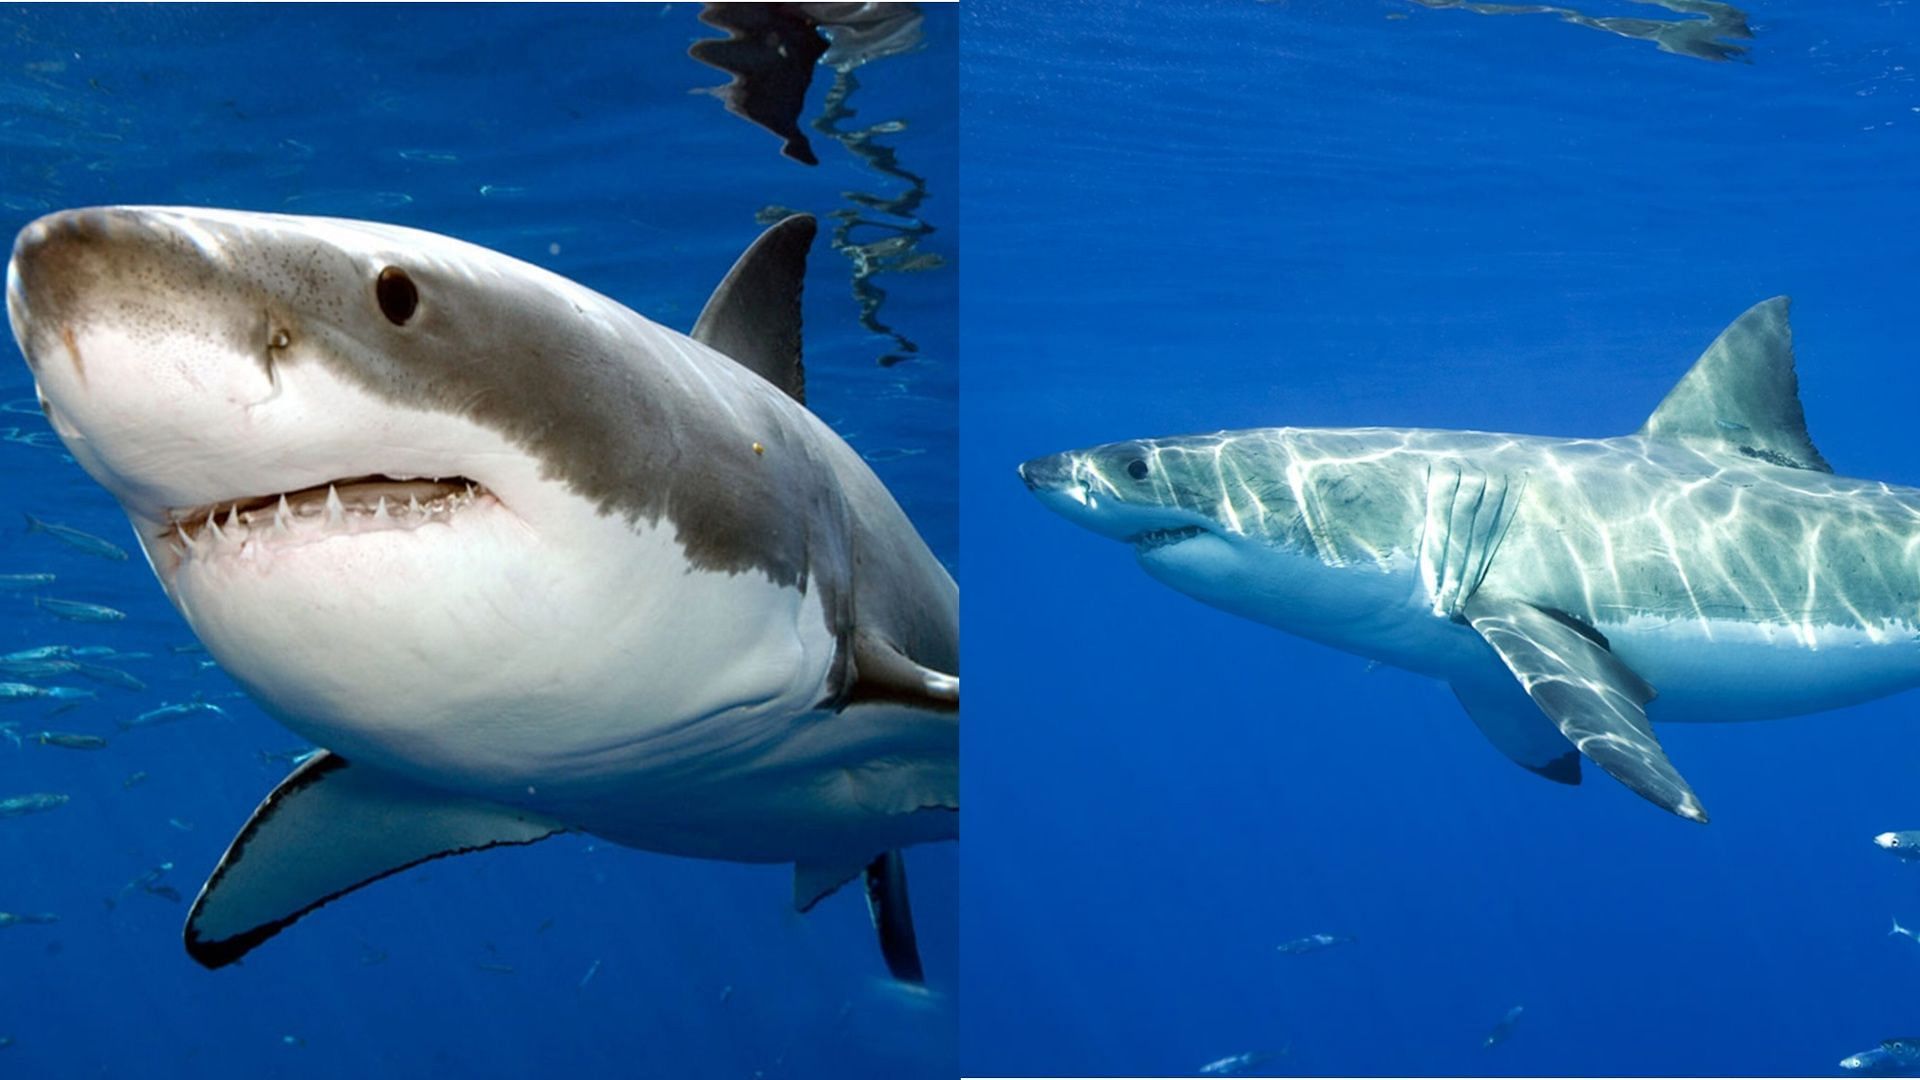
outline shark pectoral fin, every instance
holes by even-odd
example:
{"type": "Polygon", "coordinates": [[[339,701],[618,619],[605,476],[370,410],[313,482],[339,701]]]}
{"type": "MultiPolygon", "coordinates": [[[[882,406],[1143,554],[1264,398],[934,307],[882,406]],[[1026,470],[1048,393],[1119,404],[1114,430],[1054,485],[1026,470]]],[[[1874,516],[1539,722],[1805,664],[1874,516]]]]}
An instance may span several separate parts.
{"type": "Polygon", "coordinates": [[[1522,601],[1474,596],[1463,611],[1471,625],[1496,652],[1531,699],[1579,751],[1638,794],[1676,814],[1703,823],[1709,820],[1697,797],[1666,756],[1652,730],[1643,706],[1654,697],[1654,690],[1610,651],[1603,637],[1569,617],[1522,601]]]}
{"type": "Polygon", "coordinates": [[[1638,433],[1649,438],[1664,438],[1717,451],[1738,453],[1777,465],[1832,473],[1832,469],[1810,439],[1798,390],[1789,318],[1790,300],[1782,295],[1755,305],[1724,330],[1656,409],[1638,433]]]}
{"type": "Polygon", "coordinates": [[[865,868],[865,881],[869,910],[878,936],[883,957],[890,973],[897,980],[918,985],[925,982],[911,913],[903,855],[898,851],[890,851],[881,855],[865,868]]]}
{"type": "Polygon", "coordinates": [[[509,806],[433,792],[321,750],[301,764],[259,806],[228,849],[194,903],[184,931],[187,952],[207,968],[224,967],[313,910],[364,885],[424,861],[488,847],[531,843],[564,830],[560,825],[509,806]]]}
{"type": "Polygon", "coordinates": [[[887,702],[944,713],[956,712],[959,708],[960,681],[958,676],[934,670],[912,660],[896,647],[865,632],[857,632],[851,642],[853,682],[840,703],[842,708],[856,704],[887,702]]]}
{"type": "Polygon", "coordinates": [[[711,296],[689,336],[736,361],[804,404],[804,374],[802,360],[801,295],[807,255],[818,228],[812,215],[794,214],[768,228],[740,257],[711,296]]]}
{"type": "Polygon", "coordinates": [[[1455,682],[1452,686],[1456,696],[1487,740],[1515,763],[1538,775],[1562,784],[1577,785],[1581,782],[1580,755],[1559,729],[1512,679],[1500,673],[1498,681],[1455,682]]]}

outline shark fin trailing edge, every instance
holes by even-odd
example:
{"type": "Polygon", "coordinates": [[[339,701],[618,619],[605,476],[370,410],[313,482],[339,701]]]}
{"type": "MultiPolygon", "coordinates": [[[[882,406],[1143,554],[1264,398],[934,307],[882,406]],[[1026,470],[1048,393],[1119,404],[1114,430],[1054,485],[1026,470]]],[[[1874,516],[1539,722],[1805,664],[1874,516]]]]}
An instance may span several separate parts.
{"type": "Polygon", "coordinates": [[[894,979],[918,985],[925,982],[908,897],[904,860],[898,851],[888,851],[870,860],[796,863],[794,881],[794,910],[803,914],[813,909],[819,902],[853,880],[863,877],[868,907],[886,966],[894,979]]]}
{"type": "Polygon", "coordinates": [[[232,843],[195,901],[184,930],[185,947],[194,960],[211,969],[230,964],[308,913],[367,884],[428,860],[496,846],[529,844],[565,830],[557,824],[509,806],[438,793],[321,750],[301,764],[260,805],[232,843]]]}
{"type": "Polygon", "coordinates": [[[1610,651],[1604,639],[1569,616],[1517,600],[1475,595],[1465,607],[1466,618],[1518,681],[1521,688],[1580,752],[1639,795],[1681,817],[1705,824],[1709,818],[1690,786],[1673,766],[1654,734],[1643,707],[1656,696],[1654,690],[1610,651]]]}
{"type": "Polygon", "coordinates": [[[715,349],[770,382],[798,402],[805,403],[802,352],[801,299],[807,255],[818,229],[814,216],[796,213],[769,227],[738,259],[709,299],[691,331],[691,338],[715,349]]]}
{"type": "Polygon", "coordinates": [[[1795,371],[1788,297],[1780,296],[1758,303],[1728,326],[1659,405],[1638,433],[1646,437],[1669,439],[1714,450],[1734,452],[1776,465],[1826,472],[1833,472],[1808,435],[1795,371]]]}
{"type": "Polygon", "coordinates": [[[866,862],[860,859],[847,862],[817,863],[805,862],[795,863],[793,905],[797,913],[806,914],[822,900],[862,874],[866,862]]]}

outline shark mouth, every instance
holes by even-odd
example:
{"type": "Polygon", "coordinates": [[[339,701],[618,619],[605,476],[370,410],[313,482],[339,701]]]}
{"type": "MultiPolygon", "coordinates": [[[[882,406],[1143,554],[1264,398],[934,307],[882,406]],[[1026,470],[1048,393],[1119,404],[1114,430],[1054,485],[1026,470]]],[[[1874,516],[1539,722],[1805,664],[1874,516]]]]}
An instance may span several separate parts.
{"type": "Polygon", "coordinates": [[[1205,534],[1207,530],[1198,526],[1188,526],[1147,530],[1130,537],[1129,541],[1141,555],[1157,549],[1169,547],[1205,534]]]}
{"type": "Polygon", "coordinates": [[[444,523],[472,506],[499,502],[486,487],[464,477],[404,480],[377,475],[339,480],[294,491],[209,504],[170,512],[163,538],[181,556],[206,556],[217,550],[244,549],[248,543],[269,543],[373,531],[416,528],[434,522],[444,523]]]}

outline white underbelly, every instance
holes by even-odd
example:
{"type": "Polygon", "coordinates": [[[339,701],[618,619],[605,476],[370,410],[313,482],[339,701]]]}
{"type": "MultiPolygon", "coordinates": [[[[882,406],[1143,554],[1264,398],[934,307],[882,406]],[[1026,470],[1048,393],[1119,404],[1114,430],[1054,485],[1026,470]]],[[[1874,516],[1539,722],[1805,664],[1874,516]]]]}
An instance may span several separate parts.
{"type": "Polygon", "coordinates": [[[1665,621],[1637,618],[1626,623],[1600,626],[1616,654],[1658,691],[1647,711],[1655,722],[1739,721],[1800,715],[1852,705],[1920,685],[1920,636],[1911,628],[1867,628],[1832,625],[1807,627],[1730,621],[1665,621]]]}

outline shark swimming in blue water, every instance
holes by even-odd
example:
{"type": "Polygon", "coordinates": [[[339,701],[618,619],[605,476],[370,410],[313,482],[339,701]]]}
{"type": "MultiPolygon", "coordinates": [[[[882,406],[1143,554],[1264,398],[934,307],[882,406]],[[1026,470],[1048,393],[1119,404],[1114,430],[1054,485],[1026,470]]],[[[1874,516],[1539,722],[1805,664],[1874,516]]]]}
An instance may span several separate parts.
{"type": "Polygon", "coordinates": [[[1581,754],[1648,800],[1692,821],[1707,822],[1707,810],[1660,746],[1652,722],[1737,721],[1797,715],[1851,705],[1920,685],[1920,489],[1836,475],[1809,438],[1797,387],[1786,297],[1758,303],[1719,336],[1640,429],[1629,436],[1589,439],[1420,429],[1260,429],[1122,442],[1030,460],[1019,472],[1044,505],[1092,531],[1129,544],[1149,575],[1210,605],[1317,641],[1447,682],[1485,737],[1515,762],[1556,782],[1579,783],[1581,754]]]}

